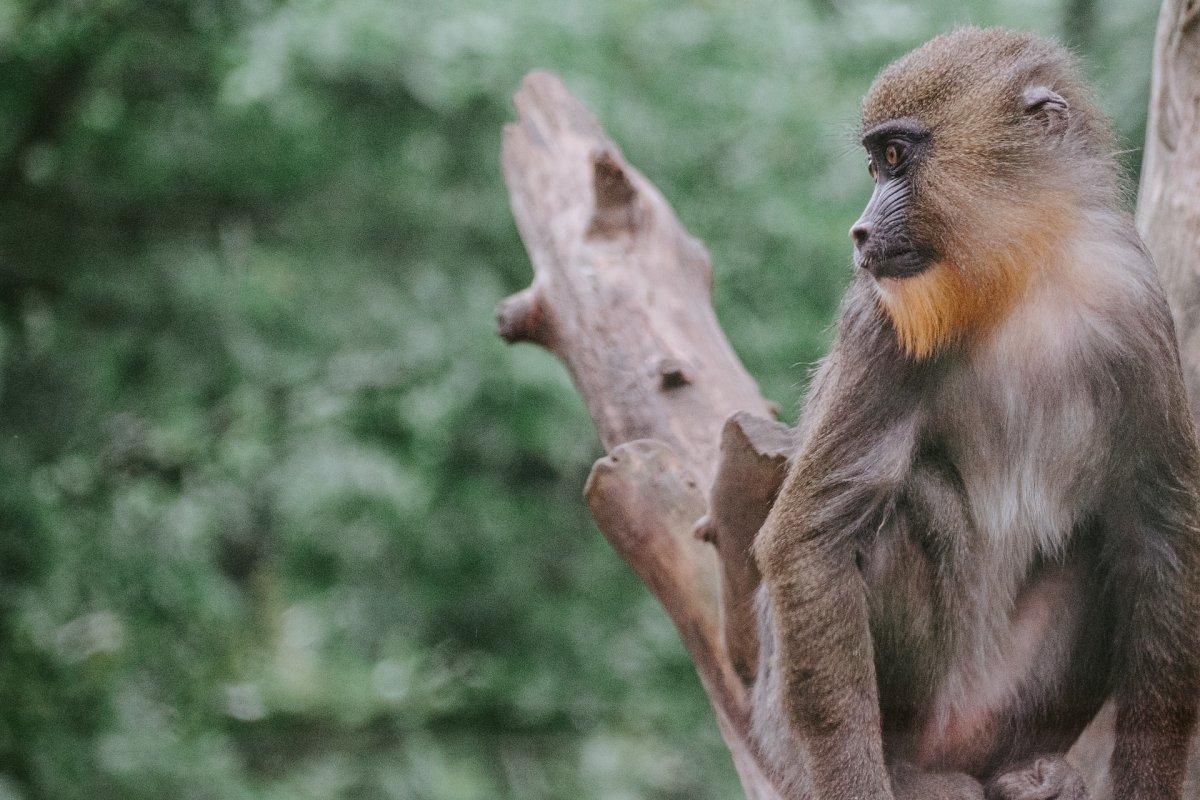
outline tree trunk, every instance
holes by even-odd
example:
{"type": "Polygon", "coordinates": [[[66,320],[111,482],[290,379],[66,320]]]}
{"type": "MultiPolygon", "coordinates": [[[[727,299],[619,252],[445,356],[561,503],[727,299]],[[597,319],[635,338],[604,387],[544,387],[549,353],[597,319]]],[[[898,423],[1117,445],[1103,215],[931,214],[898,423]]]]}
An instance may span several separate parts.
{"type": "MultiPolygon", "coordinates": [[[[531,341],[548,349],[564,362],[585,402],[608,455],[596,463],[584,489],[589,508],[605,536],[662,603],[692,656],[748,799],[777,800],[782,797],[759,762],[749,735],[748,685],[753,676],[758,645],[752,600],[760,578],[748,550],[779,489],[792,439],[728,344],[711,307],[712,266],[704,247],[683,229],[660,192],[629,164],[587,111],[552,74],[530,73],[515,98],[520,120],[504,129],[503,166],[515,219],[534,266],[533,285],[502,302],[497,312],[499,332],[508,342],[531,341]]],[[[1200,29],[1200,0],[1165,0],[1156,40],[1153,87],[1137,221],[1160,269],[1176,319],[1194,415],[1200,411],[1200,29]]],[[[1107,706],[1078,742],[1070,756],[1084,774],[1096,800],[1109,797],[1108,761],[1112,748],[1113,709],[1107,706]]],[[[1185,796],[1200,797],[1200,746],[1195,746],[1185,796]]]]}
{"type": "Polygon", "coordinates": [[[1151,96],[1137,212],[1138,228],[1156,261],[1175,317],[1185,375],[1194,417],[1200,420],[1200,3],[1195,0],[1166,0],[1161,11],[1156,37],[1151,96]]]}

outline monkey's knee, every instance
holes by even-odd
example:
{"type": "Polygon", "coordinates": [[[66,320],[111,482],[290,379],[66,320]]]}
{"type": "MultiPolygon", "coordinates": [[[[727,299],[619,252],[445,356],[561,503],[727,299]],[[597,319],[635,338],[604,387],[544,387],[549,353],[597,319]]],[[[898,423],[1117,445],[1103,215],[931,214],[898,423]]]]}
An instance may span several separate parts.
{"type": "Polygon", "coordinates": [[[1030,765],[1004,773],[991,780],[986,787],[986,800],[1091,800],[1081,775],[1061,756],[1040,757],[1030,765]]]}
{"type": "Polygon", "coordinates": [[[891,772],[895,800],[983,800],[984,794],[983,787],[978,781],[966,774],[949,772],[925,772],[907,763],[893,765],[891,772]]]}

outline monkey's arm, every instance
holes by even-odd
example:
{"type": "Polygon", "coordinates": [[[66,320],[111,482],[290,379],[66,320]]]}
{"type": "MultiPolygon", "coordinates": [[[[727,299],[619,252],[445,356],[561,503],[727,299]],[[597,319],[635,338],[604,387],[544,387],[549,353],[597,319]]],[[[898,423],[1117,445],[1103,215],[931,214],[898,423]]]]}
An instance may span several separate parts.
{"type": "Polygon", "coordinates": [[[1105,577],[1114,602],[1114,649],[1110,684],[1116,709],[1115,740],[1111,768],[1115,800],[1179,800],[1200,694],[1200,453],[1184,390],[1170,314],[1160,296],[1137,316],[1145,325],[1131,327],[1123,349],[1105,366],[1123,392],[1112,397],[1118,420],[1114,433],[1117,463],[1126,467],[1107,494],[1109,501],[1097,511],[1105,527],[1104,545],[1105,577]]]}
{"type": "Polygon", "coordinates": [[[889,799],[892,793],[883,755],[878,696],[864,587],[855,563],[853,540],[842,537],[820,537],[795,526],[798,521],[785,512],[771,517],[760,535],[758,550],[775,622],[771,669],[778,671],[781,697],[767,699],[784,705],[785,717],[808,747],[811,779],[817,796],[825,800],[860,798],[864,800],[889,799]]]}
{"type": "Polygon", "coordinates": [[[1111,582],[1118,596],[1117,647],[1114,688],[1117,716],[1112,768],[1115,800],[1177,800],[1181,797],[1183,778],[1200,695],[1200,532],[1196,527],[1196,484],[1164,486],[1175,478],[1169,471],[1159,479],[1154,505],[1135,501],[1133,512],[1111,536],[1121,542],[1111,582]]]}
{"type": "Polygon", "coordinates": [[[861,276],[846,294],[835,344],[815,377],[799,429],[799,449],[773,508],[753,546],[769,600],[772,640],[764,649],[778,694],[755,701],[778,704],[794,736],[805,743],[813,788],[820,800],[889,800],[893,797],[883,752],[878,691],[865,585],[855,559],[860,538],[878,528],[883,510],[910,472],[917,420],[914,374],[883,319],[870,284],[861,276]]]}

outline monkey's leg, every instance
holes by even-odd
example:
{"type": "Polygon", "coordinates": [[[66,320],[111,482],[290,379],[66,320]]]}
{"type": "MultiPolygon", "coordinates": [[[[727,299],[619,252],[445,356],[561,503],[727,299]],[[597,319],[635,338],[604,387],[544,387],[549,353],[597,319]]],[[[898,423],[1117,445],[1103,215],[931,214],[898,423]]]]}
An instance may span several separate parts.
{"type": "Polygon", "coordinates": [[[940,772],[925,772],[907,762],[898,762],[891,767],[893,790],[896,800],[984,800],[984,787],[971,776],[962,773],[940,772]]]}
{"type": "Polygon", "coordinates": [[[1080,775],[1061,755],[1038,758],[1030,765],[1003,773],[989,781],[986,790],[986,800],[1089,800],[1090,796],[1080,775]]]}

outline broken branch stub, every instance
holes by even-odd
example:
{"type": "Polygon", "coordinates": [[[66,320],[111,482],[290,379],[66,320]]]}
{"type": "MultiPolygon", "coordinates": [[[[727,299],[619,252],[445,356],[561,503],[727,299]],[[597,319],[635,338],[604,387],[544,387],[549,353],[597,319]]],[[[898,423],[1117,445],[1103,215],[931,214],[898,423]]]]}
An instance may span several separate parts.
{"type": "Polygon", "coordinates": [[[751,683],[756,671],[759,646],[755,596],[761,577],[752,553],[752,544],[771,508],[785,476],[794,441],[792,429],[777,421],[739,412],[727,420],[723,428],[717,474],[710,495],[709,511],[695,526],[696,536],[715,545],[721,576],[721,606],[724,643],[734,669],[747,686],[751,683]]]}

